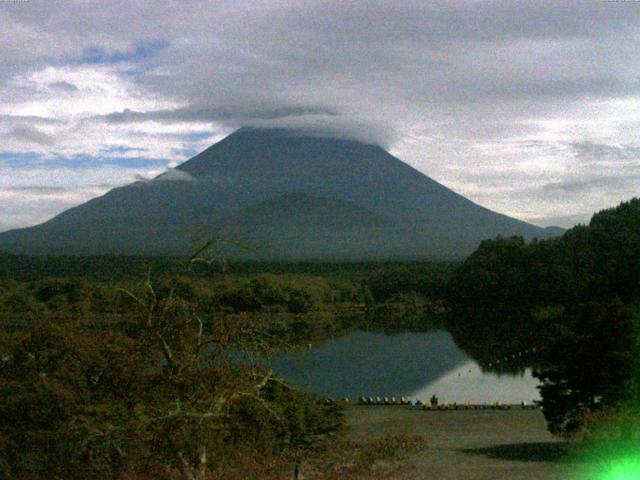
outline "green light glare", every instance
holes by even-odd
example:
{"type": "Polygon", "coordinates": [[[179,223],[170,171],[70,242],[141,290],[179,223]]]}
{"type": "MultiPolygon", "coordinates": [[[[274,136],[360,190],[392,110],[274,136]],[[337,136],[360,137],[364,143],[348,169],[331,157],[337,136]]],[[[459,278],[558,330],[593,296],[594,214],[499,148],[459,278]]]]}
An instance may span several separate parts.
{"type": "Polygon", "coordinates": [[[598,480],[640,480],[640,457],[632,457],[618,460],[608,465],[603,474],[598,480]]]}

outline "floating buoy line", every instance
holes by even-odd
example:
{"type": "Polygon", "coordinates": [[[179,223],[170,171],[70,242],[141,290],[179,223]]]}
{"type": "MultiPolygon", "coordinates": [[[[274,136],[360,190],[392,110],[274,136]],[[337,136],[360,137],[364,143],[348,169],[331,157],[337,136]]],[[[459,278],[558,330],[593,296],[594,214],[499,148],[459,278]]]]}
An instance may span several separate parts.
{"type": "MultiPolygon", "coordinates": [[[[540,402],[536,401],[531,402],[511,403],[504,403],[497,401],[489,403],[475,404],[468,402],[459,403],[455,402],[451,403],[438,403],[437,401],[425,402],[419,400],[413,401],[408,397],[370,397],[360,396],[354,404],[361,406],[408,406],[427,411],[477,410],[491,410],[536,409],[540,408],[540,402]]],[[[334,400],[329,398],[325,400],[325,404],[352,404],[351,400],[345,397],[339,400],[334,400]]]]}
{"type": "Polygon", "coordinates": [[[494,359],[484,364],[478,363],[481,367],[492,367],[497,366],[508,363],[513,360],[517,360],[532,354],[538,353],[541,350],[533,346],[532,348],[519,351],[506,356],[494,359]]]}

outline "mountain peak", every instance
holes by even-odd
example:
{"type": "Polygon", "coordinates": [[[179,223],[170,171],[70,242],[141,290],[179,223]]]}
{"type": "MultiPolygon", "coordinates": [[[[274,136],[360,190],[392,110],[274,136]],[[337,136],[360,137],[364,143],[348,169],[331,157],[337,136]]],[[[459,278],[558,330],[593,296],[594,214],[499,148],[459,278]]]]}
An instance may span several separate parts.
{"type": "Polygon", "coordinates": [[[385,156],[392,157],[380,147],[355,140],[337,137],[327,132],[299,130],[280,128],[267,128],[243,127],[176,168],[198,177],[209,177],[231,172],[236,173],[241,170],[247,174],[256,168],[264,168],[267,164],[274,165],[288,164],[291,169],[304,164],[325,162],[329,156],[336,160],[346,161],[350,158],[376,157],[385,156]]]}
{"type": "Polygon", "coordinates": [[[267,127],[262,127],[246,126],[238,129],[226,138],[235,140],[239,137],[247,139],[252,138],[290,139],[295,138],[308,138],[323,139],[327,141],[347,142],[378,147],[380,146],[372,142],[367,142],[359,140],[345,132],[339,132],[334,130],[317,128],[313,129],[303,128],[267,127]]]}

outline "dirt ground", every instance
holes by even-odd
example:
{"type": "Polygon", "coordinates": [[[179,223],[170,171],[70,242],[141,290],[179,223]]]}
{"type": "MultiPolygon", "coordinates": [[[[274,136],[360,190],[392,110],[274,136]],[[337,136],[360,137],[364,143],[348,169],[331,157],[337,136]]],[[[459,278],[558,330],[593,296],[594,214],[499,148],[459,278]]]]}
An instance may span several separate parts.
{"type": "Polygon", "coordinates": [[[428,446],[420,453],[411,455],[404,461],[401,470],[392,477],[399,480],[420,479],[453,480],[548,480],[566,480],[574,477],[576,465],[566,459],[567,446],[547,432],[542,412],[538,410],[437,411],[433,412],[398,406],[354,406],[347,409],[346,416],[353,438],[373,439],[386,433],[420,435],[426,438],[428,446]]]}

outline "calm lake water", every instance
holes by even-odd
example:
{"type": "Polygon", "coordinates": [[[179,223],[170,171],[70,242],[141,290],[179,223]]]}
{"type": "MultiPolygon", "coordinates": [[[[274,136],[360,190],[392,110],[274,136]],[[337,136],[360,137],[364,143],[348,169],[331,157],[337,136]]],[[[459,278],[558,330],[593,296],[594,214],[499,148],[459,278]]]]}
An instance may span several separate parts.
{"type": "Polygon", "coordinates": [[[478,364],[457,347],[451,335],[445,331],[434,331],[422,333],[404,333],[388,334],[376,332],[355,332],[304,350],[277,355],[267,363],[278,374],[292,383],[314,393],[334,398],[366,396],[408,396],[414,399],[428,400],[434,393],[442,402],[455,402],[490,403],[496,401],[512,403],[529,402],[541,398],[536,388],[538,383],[529,370],[518,376],[483,373],[478,364]]]}

